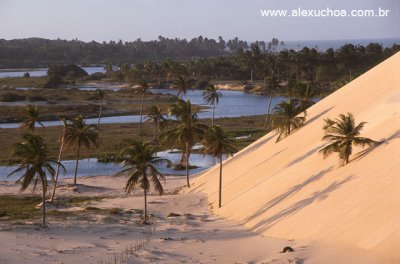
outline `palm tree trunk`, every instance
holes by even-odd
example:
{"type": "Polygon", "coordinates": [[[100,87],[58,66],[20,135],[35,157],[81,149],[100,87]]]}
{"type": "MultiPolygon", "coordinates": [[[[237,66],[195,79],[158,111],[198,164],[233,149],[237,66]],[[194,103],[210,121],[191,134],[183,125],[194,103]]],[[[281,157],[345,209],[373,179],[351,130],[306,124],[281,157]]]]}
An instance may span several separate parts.
{"type": "Polygon", "coordinates": [[[76,158],[76,165],[74,175],[74,185],[76,185],[77,175],[79,160],[80,144],[80,140],[78,143],[76,158]]]}
{"type": "Polygon", "coordinates": [[[290,135],[291,130],[291,126],[289,122],[288,128],[288,132],[287,130],[288,134],[286,135],[290,135]]]}
{"type": "Polygon", "coordinates": [[[270,95],[268,106],[267,112],[264,125],[264,128],[267,128],[269,115],[270,115],[270,109],[272,101],[272,95],[270,95]]]}
{"type": "Polygon", "coordinates": [[[189,175],[189,161],[190,155],[189,144],[186,144],[186,175],[187,183],[187,187],[190,188],[189,175]]]}
{"type": "Polygon", "coordinates": [[[212,110],[212,126],[214,126],[214,122],[215,112],[215,105],[214,103],[212,110]]]}
{"type": "Polygon", "coordinates": [[[64,146],[65,132],[66,132],[64,127],[63,137],[62,135],[60,150],[59,151],[57,168],[56,173],[53,189],[50,201],[52,203],[54,199],[55,195],[55,193],[57,185],[59,173],[60,167],[61,158],[64,146]]]}
{"type": "Polygon", "coordinates": [[[250,71],[251,75],[251,83],[253,83],[253,69],[251,67],[251,73],[250,71]]]}
{"type": "Polygon", "coordinates": [[[43,182],[42,183],[42,227],[45,228],[46,226],[46,189],[43,182]]]}
{"type": "Polygon", "coordinates": [[[142,117],[143,111],[144,97],[144,93],[143,93],[141,101],[140,116],[139,131],[139,135],[141,135],[142,127],[142,117]]]}
{"type": "Polygon", "coordinates": [[[147,223],[147,191],[148,190],[144,189],[144,223],[147,223]]]}
{"type": "Polygon", "coordinates": [[[155,143],[157,139],[158,123],[156,120],[154,123],[154,139],[155,143]]]}
{"type": "Polygon", "coordinates": [[[220,168],[219,183],[219,208],[221,208],[222,204],[222,154],[219,155],[220,164],[220,168]]]}
{"type": "Polygon", "coordinates": [[[98,129],[99,129],[100,119],[101,121],[102,112],[104,101],[103,99],[100,106],[100,108],[98,117],[97,128],[98,129]]]}

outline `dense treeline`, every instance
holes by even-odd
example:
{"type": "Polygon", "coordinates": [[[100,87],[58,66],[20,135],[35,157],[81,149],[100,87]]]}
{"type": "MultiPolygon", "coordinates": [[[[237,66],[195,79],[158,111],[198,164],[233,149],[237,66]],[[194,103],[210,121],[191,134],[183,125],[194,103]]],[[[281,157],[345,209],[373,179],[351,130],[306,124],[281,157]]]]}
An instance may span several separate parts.
{"type": "Polygon", "coordinates": [[[199,81],[206,80],[232,80],[251,81],[256,80],[260,81],[273,90],[283,85],[288,87],[298,82],[312,83],[330,88],[340,87],[345,83],[353,79],[400,50],[400,45],[395,45],[390,48],[383,48],[380,44],[371,43],[365,47],[347,44],[336,50],[331,49],[321,52],[306,47],[298,51],[290,50],[283,50],[279,52],[266,52],[259,43],[254,43],[247,49],[240,49],[228,56],[220,56],[208,58],[192,59],[182,61],[167,59],[160,62],[148,61],[131,65],[127,64],[120,64],[117,70],[110,65],[106,66],[106,76],[120,81],[139,82],[144,80],[161,83],[168,83],[179,77],[184,77],[189,80],[195,80],[199,81]]]}
{"type": "MultiPolygon", "coordinates": [[[[248,43],[237,38],[227,41],[220,37],[216,40],[200,36],[189,41],[185,39],[170,39],[159,36],[158,40],[148,41],[137,40],[132,42],[113,41],[100,43],[93,41],[88,43],[77,40],[73,40],[69,41],[60,39],[54,40],[35,38],[8,40],[0,39],[0,68],[21,67],[47,67],[52,64],[78,64],[82,65],[97,64],[116,64],[127,63],[131,64],[148,60],[153,60],[160,61],[167,58],[182,59],[216,56],[226,54],[232,51],[248,48],[248,43]]],[[[262,42],[259,43],[265,48],[266,44],[262,42]]]]}

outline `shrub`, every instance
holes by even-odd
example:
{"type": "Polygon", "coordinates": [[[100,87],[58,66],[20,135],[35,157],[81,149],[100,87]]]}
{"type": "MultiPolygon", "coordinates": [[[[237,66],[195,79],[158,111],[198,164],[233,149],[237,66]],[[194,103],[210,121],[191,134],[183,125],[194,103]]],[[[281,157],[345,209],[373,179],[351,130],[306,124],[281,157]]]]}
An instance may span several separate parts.
{"type": "Polygon", "coordinates": [[[29,99],[29,101],[46,101],[48,100],[44,97],[39,95],[32,95],[28,97],[29,99]]]}
{"type": "Polygon", "coordinates": [[[0,101],[5,102],[10,102],[25,101],[26,99],[26,97],[17,93],[13,92],[6,92],[1,96],[0,101]]]}

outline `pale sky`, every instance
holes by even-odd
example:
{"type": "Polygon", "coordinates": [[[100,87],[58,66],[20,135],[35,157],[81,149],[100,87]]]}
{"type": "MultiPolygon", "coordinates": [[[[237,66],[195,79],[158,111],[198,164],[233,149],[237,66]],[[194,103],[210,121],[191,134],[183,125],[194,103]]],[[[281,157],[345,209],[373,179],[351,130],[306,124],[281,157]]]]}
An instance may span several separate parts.
{"type": "Polygon", "coordinates": [[[273,37],[286,41],[295,40],[319,40],[400,38],[400,0],[240,0],[0,0],[0,38],[8,39],[33,37],[71,39],[77,38],[86,41],[103,41],[116,40],[130,41],[140,38],[144,40],[156,39],[160,35],[171,38],[192,38],[201,35],[206,37],[215,38],[221,36],[225,39],[236,37],[245,40],[269,40],[273,37]],[[345,9],[349,12],[354,9],[372,9],[378,11],[378,8],[390,10],[387,17],[351,17],[319,18],[311,17],[293,18],[262,17],[260,9],[345,9]]]}

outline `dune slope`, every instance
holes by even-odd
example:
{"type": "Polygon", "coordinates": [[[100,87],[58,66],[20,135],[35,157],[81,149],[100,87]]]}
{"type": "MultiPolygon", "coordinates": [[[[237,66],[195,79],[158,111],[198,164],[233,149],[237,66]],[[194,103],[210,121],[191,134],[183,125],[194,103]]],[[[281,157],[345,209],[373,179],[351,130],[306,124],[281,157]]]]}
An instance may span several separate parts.
{"type": "MultiPolygon", "coordinates": [[[[385,263],[400,263],[400,255],[395,249],[400,249],[400,52],[393,56],[321,101],[309,109],[306,124],[293,134],[276,144],[276,132],[271,132],[246,148],[224,163],[223,186],[223,208],[215,210],[217,214],[238,221],[250,229],[267,236],[298,240],[316,241],[360,249],[375,255],[385,263]],[[363,149],[355,148],[349,164],[343,167],[339,167],[338,156],[334,154],[325,159],[317,152],[326,144],[321,139],[323,135],[322,127],[324,118],[335,118],[340,114],[349,112],[353,114],[357,123],[364,121],[368,122],[361,135],[376,140],[385,140],[382,144],[357,158],[363,149]]],[[[218,196],[218,167],[213,167],[198,177],[195,181],[193,191],[207,193],[210,201],[216,208],[218,196]]]]}

